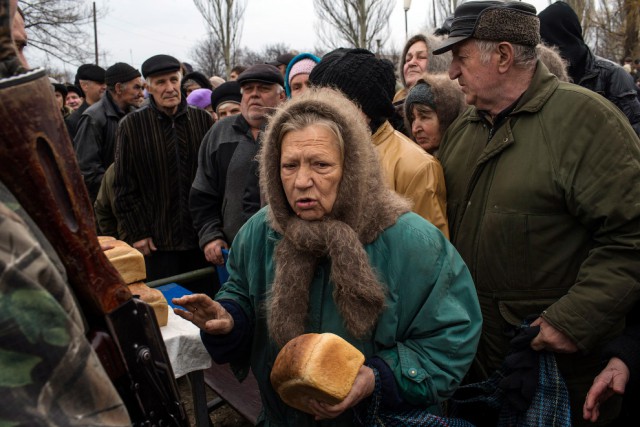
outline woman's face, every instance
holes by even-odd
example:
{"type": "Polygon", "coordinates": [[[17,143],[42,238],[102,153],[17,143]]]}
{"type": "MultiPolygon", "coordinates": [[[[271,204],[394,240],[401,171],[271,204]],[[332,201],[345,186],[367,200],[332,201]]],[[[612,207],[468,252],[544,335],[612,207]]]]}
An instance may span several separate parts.
{"type": "Polygon", "coordinates": [[[414,104],[412,107],[412,111],[413,119],[411,125],[411,131],[413,138],[423,149],[429,153],[433,153],[440,146],[441,136],[439,122],[436,112],[428,106],[424,105],[419,106],[414,104]]]}
{"type": "Polygon", "coordinates": [[[411,88],[422,74],[427,70],[428,60],[427,44],[421,40],[412,45],[407,52],[403,69],[403,73],[407,88],[411,88]]]}
{"type": "Polygon", "coordinates": [[[343,174],[343,162],[338,141],[332,132],[324,126],[318,125],[311,125],[301,130],[287,132],[282,141],[280,171],[281,179],[288,202],[293,210],[301,219],[310,221],[319,220],[331,213],[337,197],[339,185],[343,174]]]}

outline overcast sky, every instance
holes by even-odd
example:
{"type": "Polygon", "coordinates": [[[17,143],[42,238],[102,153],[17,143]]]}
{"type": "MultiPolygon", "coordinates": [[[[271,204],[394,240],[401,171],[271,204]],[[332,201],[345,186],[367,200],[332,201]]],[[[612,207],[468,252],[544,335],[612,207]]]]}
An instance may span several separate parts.
{"type": "MultiPolygon", "coordinates": [[[[107,15],[97,21],[100,66],[107,66],[120,61],[129,63],[137,68],[150,56],[161,53],[172,55],[185,62],[196,63],[192,53],[193,47],[206,36],[205,22],[191,0],[96,0],[96,8],[105,10],[107,15]]],[[[315,16],[312,0],[247,0],[241,46],[260,51],[266,45],[282,43],[299,52],[309,51],[320,45],[316,33],[319,23],[315,16]]],[[[432,27],[432,0],[412,0],[407,16],[409,36],[428,27],[432,27]]],[[[386,47],[395,46],[398,50],[402,48],[405,38],[404,0],[388,0],[395,3],[389,25],[390,37],[386,47]]],[[[34,50],[27,52],[32,66],[42,65],[42,60],[34,50]]],[[[76,65],[54,63],[58,67],[75,74],[76,65]]],[[[540,11],[548,4],[548,0],[529,1],[540,11]]],[[[93,27],[87,29],[92,38],[93,27]]],[[[89,43],[93,47],[93,38],[89,43]]]]}

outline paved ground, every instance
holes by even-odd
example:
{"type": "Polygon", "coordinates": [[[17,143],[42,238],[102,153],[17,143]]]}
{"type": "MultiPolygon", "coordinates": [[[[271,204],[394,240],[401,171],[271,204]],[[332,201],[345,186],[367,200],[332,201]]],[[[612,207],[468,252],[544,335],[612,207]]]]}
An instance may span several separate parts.
{"type": "MultiPolygon", "coordinates": [[[[246,420],[232,408],[225,404],[210,414],[211,425],[215,427],[250,427],[253,425],[246,420]]],[[[177,379],[180,394],[185,403],[186,409],[191,425],[195,426],[193,411],[193,405],[190,388],[186,376],[177,379]]],[[[216,396],[207,386],[207,401],[213,400],[216,396]]]]}

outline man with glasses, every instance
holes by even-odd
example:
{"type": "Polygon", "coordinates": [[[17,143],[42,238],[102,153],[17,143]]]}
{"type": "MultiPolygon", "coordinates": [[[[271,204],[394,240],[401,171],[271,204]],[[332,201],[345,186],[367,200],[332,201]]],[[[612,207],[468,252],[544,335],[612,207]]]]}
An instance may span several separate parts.
{"type": "Polygon", "coordinates": [[[198,155],[198,169],[190,194],[190,208],[196,230],[199,236],[199,243],[207,260],[214,264],[224,264],[222,249],[229,247],[235,236],[250,214],[260,208],[260,200],[256,165],[254,160],[259,147],[259,136],[265,125],[268,117],[285,98],[283,76],[275,66],[266,64],[257,64],[242,72],[237,79],[242,95],[240,103],[241,114],[224,118],[217,122],[204,138],[198,155]]]}
{"type": "Polygon", "coordinates": [[[106,170],[114,161],[116,133],[119,121],[128,113],[139,107],[144,98],[143,93],[144,85],[139,71],[125,63],[117,63],[106,70],[106,78],[107,92],[98,102],[90,106],[82,115],[74,141],[74,145],[79,164],[91,201],[95,201],[102,180],[106,170]]]}

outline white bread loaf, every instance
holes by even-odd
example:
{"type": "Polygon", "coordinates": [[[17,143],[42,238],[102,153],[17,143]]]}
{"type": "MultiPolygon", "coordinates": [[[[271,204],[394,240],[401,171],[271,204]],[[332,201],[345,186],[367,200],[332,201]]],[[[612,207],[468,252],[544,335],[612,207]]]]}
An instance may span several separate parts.
{"type": "Polygon", "coordinates": [[[340,403],[347,395],[352,387],[358,372],[364,361],[364,355],[352,345],[337,335],[329,333],[321,334],[305,334],[295,338],[286,344],[279,353],[274,364],[270,377],[272,385],[281,398],[287,405],[308,413],[307,400],[310,398],[333,405],[340,403]]]}
{"type": "Polygon", "coordinates": [[[120,274],[126,284],[130,284],[144,280],[146,277],[146,270],[143,256],[139,251],[122,241],[113,239],[115,240],[104,240],[101,242],[114,247],[103,252],[109,260],[120,274]]]}
{"type": "Polygon", "coordinates": [[[133,295],[138,295],[140,299],[150,305],[154,311],[159,325],[161,327],[166,325],[168,321],[168,304],[164,296],[161,291],[148,287],[145,283],[140,282],[129,285],[129,289],[133,295]]]}

